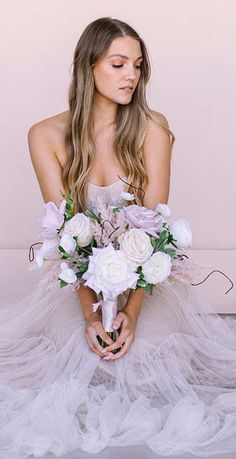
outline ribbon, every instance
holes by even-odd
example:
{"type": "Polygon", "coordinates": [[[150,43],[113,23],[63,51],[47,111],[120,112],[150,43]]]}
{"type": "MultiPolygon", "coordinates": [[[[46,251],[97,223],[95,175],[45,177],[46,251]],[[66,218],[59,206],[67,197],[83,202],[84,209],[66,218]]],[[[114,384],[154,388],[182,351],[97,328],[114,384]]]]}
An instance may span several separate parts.
{"type": "Polygon", "coordinates": [[[105,300],[100,300],[99,302],[95,303],[93,303],[93,311],[96,312],[100,306],[102,310],[102,320],[103,328],[104,328],[106,332],[112,332],[115,330],[112,325],[115,318],[117,314],[117,298],[114,299],[110,298],[105,300]]]}

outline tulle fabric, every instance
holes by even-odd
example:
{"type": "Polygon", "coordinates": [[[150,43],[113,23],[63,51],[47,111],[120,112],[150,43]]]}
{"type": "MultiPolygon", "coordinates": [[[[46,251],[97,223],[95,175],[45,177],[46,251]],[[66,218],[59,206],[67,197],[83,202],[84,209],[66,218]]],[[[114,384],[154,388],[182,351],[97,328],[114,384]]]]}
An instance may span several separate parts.
{"type": "MultiPolygon", "coordinates": [[[[49,452],[59,456],[77,449],[96,454],[107,446],[146,445],[159,455],[176,455],[184,452],[204,456],[236,451],[236,322],[232,319],[223,319],[204,302],[197,292],[197,288],[177,280],[170,285],[156,285],[152,295],[145,296],[137,325],[135,339],[128,353],[116,361],[106,361],[90,350],[84,335],[85,325],[77,293],[70,287],[60,289],[59,284],[48,290],[48,281],[43,278],[35,287],[31,293],[14,304],[5,301],[0,310],[0,458],[5,459],[25,459],[31,455],[38,457],[49,452]]],[[[118,310],[123,308],[129,291],[119,297],[118,310]]]]}

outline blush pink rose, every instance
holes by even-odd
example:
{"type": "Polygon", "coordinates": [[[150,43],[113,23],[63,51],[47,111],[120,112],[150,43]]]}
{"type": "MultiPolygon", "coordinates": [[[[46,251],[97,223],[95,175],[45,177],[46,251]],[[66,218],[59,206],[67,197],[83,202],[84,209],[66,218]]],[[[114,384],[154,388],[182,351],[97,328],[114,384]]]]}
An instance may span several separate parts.
{"type": "Polygon", "coordinates": [[[41,232],[41,236],[50,239],[55,238],[64,221],[64,214],[66,205],[66,201],[64,200],[63,200],[58,208],[55,203],[51,201],[44,204],[44,213],[39,222],[41,226],[42,231],[41,232]]]}
{"type": "Polygon", "coordinates": [[[129,223],[135,228],[142,229],[149,234],[156,236],[156,233],[163,230],[164,217],[160,215],[157,215],[157,212],[152,210],[145,207],[134,204],[135,205],[130,205],[125,208],[126,217],[129,223]]]}

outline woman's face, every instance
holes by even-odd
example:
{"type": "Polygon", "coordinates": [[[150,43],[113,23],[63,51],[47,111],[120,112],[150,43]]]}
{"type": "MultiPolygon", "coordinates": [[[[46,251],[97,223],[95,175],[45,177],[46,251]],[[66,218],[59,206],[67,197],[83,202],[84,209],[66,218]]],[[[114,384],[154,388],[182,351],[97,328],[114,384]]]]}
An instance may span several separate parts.
{"type": "Polygon", "coordinates": [[[104,57],[93,67],[93,71],[95,86],[95,92],[107,100],[115,102],[119,104],[127,104],[131,101],[133,93],[139,81],[141,71],[140,67],[142,60],[142,53],[139,41],[127,36],[114,39],[104,57]],[[126,86],[132,86],[132,91],[127,91],[123,89],[126,86]]]}

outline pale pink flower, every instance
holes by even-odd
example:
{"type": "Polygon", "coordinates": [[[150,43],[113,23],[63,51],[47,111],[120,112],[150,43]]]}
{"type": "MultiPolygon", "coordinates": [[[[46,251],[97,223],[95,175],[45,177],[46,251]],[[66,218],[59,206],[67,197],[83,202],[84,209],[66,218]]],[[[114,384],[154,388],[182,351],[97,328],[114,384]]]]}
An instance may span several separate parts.
{"type": "Polygon", "coordinates": [[[41,234],[41,236],[49,239],[54,238],[58,233],[58,231],[61,227],[64,222],[64,215],[66,203],[65,198],[61,203],[59,207],[56,206],[54,202],[51,201],[44,204],[44,214],[39,221],[40,224],[42,229],[41,234]]]}
{"type": "Polygon", "coordinates": [[[133,204],[135,205],[130,205],[125,208],[126,217],[129,223],[135,228],[142,229],[149,234],[156,236],[156,232],[161,232],[163,229],[164,218],[160,215],[157,215],[157,212],[142,206],[137,205],[133,204]]]}

